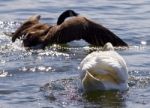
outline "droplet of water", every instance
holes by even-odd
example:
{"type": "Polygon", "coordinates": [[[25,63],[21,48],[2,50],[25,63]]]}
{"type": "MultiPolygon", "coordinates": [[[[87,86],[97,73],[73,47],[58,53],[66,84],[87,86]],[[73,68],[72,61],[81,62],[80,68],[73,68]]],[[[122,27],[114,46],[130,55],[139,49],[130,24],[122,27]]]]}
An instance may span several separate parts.
{"type": "Polygon", "coordinates": [[[5,64],[7,62],[4,60],[0,60],[0,63],[5,64]]]}
{"type": "Polygon", "coordinates": [[[44,66],[40,66],[39,65],[38,70],[43,71],[47,70],[46,69],[44,66]]]}
{"type": "Polygon", "coordinates": [[[25,72],[25,71],[29,70],[25,67],[24,66],[21,70],[25,72]]]}
{"type": "Polygon", "coordinates": [[[33,72],[37,71],[36,70],[36,68],[35,67],[28,69],[33,72]]]}
{"type": "Polygon", "coordinates": [[[3,70],[1,71],[0,72],[0,77],[6,77],[8,74],[8,72],[6,72],[3,70]]]}
{"type": "Polygon", "coordinates": [[[141,45],[146,45],[148,43],[145,41],[141,41],[141,45]]]}
{"type": "Polygon", "coordinates": [[[46,70],[47,73],[49,71],[52,70],[52,67],[47,67],[46,70]]]}

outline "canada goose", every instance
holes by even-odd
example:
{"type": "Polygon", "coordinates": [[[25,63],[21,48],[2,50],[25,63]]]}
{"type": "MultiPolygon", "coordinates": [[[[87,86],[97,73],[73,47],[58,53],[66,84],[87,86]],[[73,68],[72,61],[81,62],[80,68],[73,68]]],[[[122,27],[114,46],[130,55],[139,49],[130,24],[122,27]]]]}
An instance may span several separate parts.
{"type": "MultiPolygon", "coordinates": [[[[26,47],[30,47],[35,46],[41,44],[42,44],[43,41],[42,40],[47,33],[50,28],[54,26],[52,26],[47,24],[40,23],[39,21],[41,17],[40,15],[34,15],[36,16],[32,16],[27,19],[28,20],[24,22],[15,32],[11,34],[12,36],[12,42],[16,42],[15,41],[18,37],[20,40],[20,37],[23,41],[23,45],[26,47]]],[[[59,25],[67,18],[72,16],[76,16],[79,14],[71,10],[67,10],[63,12],[59,17],[57,21],[57,25],[59,25]]],[[[9,34],[5,33],[7,34],[5,35],[11,35],[9,34]]]]}
{"type": "Polygon", "coordinates": [[[126,63],[122,57],[116,52],[115,52],[113,47],[111,43],[106,43],[104,47],[103,46],[103,51],[100,51],[94,52],[88,55],[82,60],[79,68],[81,71],[80,77],[82,82],[83,89],[86,91],[103,90],[118,90],[123,91],[128,89],[128,73],[126,63]]]}
{"type": "Polygon", "coordinates": [[[12,41],[14,42],[16,38],[18,38],[21,36],[23,36],[23,43],[25,47],[31,47],[36,45],[41,44],[43,48],[48,45],[51,44],[63,44],[74,40],[78,40],[82,39],[91,44],[95,46],[103,46],[105,43],[110,42],[115,46],[128,46],[125,42],[118,37],[112,32],[106,28],[101,25],[94,22],[84,17],[80,16],[75,12],[71,10],[66,10],[68,11],[63,12],[58,19],[57,24],[58,25],[54,25],[50,26],[46,24],[43,24],[39,22],[40,17],[38,16],[34,16],[30,18],[18,29],[16,31],[12,37],[12,41]],[[65,19],[70,16],[76,16],[66,20],[65,19]],[[40,33],[38,32],[41,31],[40,33]],[[38,28],[37,26],[38,24],[38,28]]]}

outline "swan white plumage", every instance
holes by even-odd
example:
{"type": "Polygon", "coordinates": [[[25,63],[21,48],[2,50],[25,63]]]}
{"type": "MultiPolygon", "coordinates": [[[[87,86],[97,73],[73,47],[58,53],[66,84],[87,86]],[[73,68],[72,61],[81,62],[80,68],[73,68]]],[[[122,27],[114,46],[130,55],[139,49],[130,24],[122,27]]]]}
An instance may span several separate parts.
{"type": "Polygon", "coordinates": [[[109,42],[105,44],[103,48],[103,51],[100,51],[94,52],[86,56],[82,61],[79,68],[80,68],[81,71],[80,76],[82,83],[83,88],[85,91],[102,90],[117,90],[121,91],[128,90],[128,72],[125,60],[115,51],[114,52],[114,48],[111,43],[110,44],[109,42]]]}

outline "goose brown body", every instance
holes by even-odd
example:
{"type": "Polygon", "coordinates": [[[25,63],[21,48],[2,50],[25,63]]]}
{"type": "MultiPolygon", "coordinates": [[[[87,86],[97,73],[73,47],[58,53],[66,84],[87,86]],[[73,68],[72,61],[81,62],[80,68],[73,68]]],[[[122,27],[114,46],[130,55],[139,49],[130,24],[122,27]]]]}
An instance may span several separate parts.
{"type": "Polygon", "coordinates": [[[21,36],[23,36],[23,43],[25,47],[30,47],[35,46],[39,44],[42,44],[42,48],[50,44],[58,44],[70,42],[70,41],[83,39],[84,40],[92,45],[97,46],[103,46],[105,43],[110,42],[111,42],[113,46],[128,46],[125,42],[108,29],[103,26],[92,21],[84,17],[80,16],[76,16],[62,21],[64,22],[59,23],[59,25],[55,25],[51,26],[47,24],[44,24],[39,22],[40,18],[39,16],[34,16],[30,18],[26,21],[26,22],[22,24],[20,28],[19,27],[13,35],[12,39],[13,43],[17,37],[18,38],[21,36]]]}

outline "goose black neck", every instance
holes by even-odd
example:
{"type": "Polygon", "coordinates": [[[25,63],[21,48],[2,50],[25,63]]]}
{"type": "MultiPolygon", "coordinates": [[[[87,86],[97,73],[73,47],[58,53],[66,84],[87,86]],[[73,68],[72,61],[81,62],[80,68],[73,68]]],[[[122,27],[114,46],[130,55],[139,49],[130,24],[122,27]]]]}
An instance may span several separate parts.
{"type": "Polygon", "coordinates": [[[59,17],[57,23],[57,25],[59,25],[64,22],[65,19],[72,16],[77,16],[78,14],[72,10],[67,10],[63,12],[59,17]]]}

